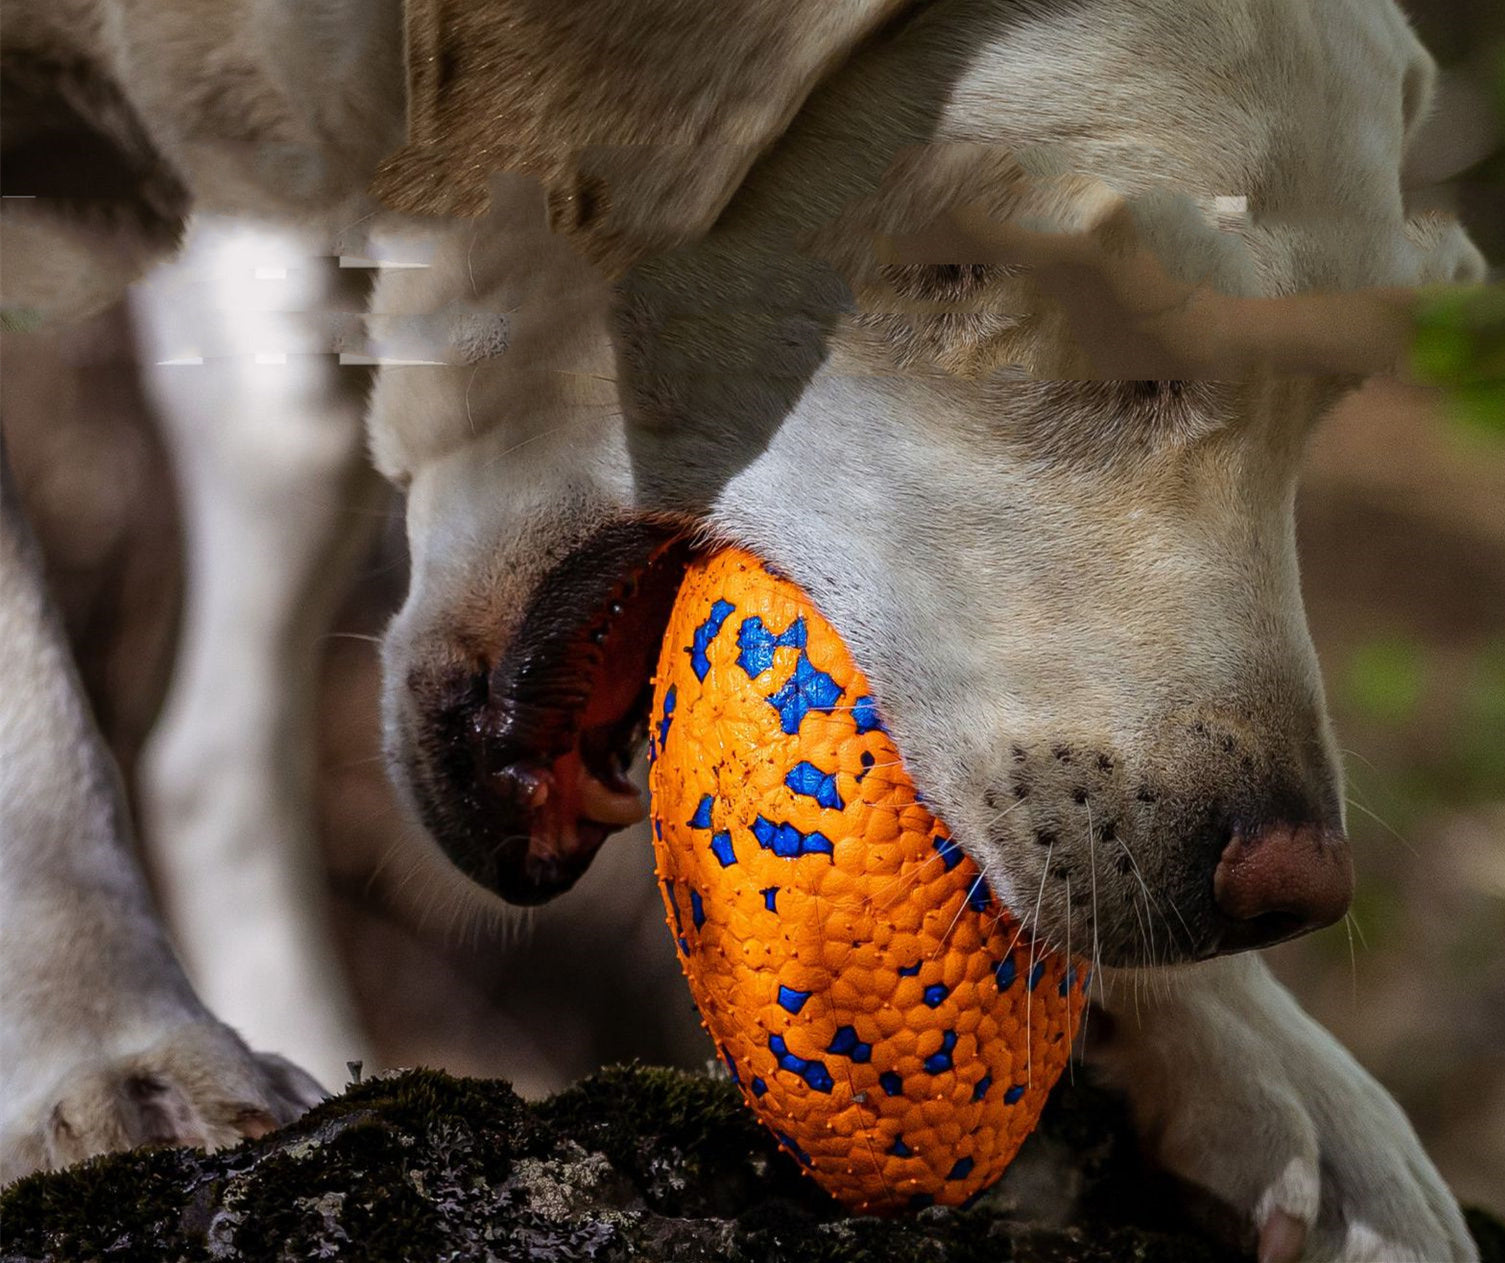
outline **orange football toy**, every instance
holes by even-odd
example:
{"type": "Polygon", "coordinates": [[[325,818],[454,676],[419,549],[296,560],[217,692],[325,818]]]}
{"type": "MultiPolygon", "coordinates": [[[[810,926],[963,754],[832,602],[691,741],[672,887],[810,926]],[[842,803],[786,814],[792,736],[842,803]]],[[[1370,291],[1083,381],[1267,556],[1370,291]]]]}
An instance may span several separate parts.
{"type": "Polygon", "coordinates": [[[933,1203],[960,1204],[995,1182],[1037,1121],[1045,1099],[1067,1062],[1086,987],[1085,971],[1058,954],[1039,952],[916,792],[847,648],[800,589],[745,553],[727,549],[691,565],[669,623],[656,676],[649,754],[657,871],[681,961],[703,1021],[748,1103],[820,1185],[856,1212],[890,1213],[933,1203]]]}

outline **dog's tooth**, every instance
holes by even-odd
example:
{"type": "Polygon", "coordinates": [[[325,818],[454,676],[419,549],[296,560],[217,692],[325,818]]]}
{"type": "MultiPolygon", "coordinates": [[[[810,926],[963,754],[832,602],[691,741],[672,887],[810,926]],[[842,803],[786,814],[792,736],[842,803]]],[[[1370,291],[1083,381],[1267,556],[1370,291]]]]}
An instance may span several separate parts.
{"type": "Polygon", "coordinates": [[[614,791],[590,774],[582,772],[579,783],[579,809],[581,816],[599,823],[621,827],[636,823],[647,815],[647,806],[643,796],[635,789],[628,791],[614,791]]]}

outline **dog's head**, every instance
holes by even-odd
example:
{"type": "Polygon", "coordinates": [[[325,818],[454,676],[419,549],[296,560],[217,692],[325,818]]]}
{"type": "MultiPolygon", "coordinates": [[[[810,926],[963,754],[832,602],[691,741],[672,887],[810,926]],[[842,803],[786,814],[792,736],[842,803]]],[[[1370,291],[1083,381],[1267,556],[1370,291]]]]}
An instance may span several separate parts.
{"type": "Polygon", "coordinates": [[[884,30],[815,92],[703,237],[647,258],[610,284],[549,229],[545,196],[521,177],[493,181],[491,218],[447,233],[429,267],[387,276],[376,297],[382,320],[421,317],[451,330],[448,367],[387,369],[376,390],[374,444],[380,464],[408,487],[414,585],[385,642],[391,762],[432,834],[461,869],[515,902],[541,901],[574,883],[606,835],[643,812],[625,773],[636,752],[657,645],[687,549],[731,541],[798,580],[851,645],[916,782],[1003,898],[1051,941],[1094,945],[1103,963],[1171,962],[1271,942],[1342,915],[1351,889],[1341,782],[1299,589],[1292,506],[1308,430],[1349,382],[1313,377],[1224,383],[1061,380],[1063,322],[1025,274],[1006,267],[879,264],[872,235],[913,229],[950,204],[985,203],[1000,217],[1020,214],[1020,188],[1054,188],[1049,208],[1068,223],[1106,189],[1127,200],[1164,257],[1231,292],[1274,294],[1468,277],[1478,258],[1457,230],[1409,222],[1399,187],[1404,139],[1425,107],[1430,62],[1390,6],[1203,3],[986,4],[955,0],[884,30]],[[476,306],[506,317],[486,339],[468,335],[476,306]]]}

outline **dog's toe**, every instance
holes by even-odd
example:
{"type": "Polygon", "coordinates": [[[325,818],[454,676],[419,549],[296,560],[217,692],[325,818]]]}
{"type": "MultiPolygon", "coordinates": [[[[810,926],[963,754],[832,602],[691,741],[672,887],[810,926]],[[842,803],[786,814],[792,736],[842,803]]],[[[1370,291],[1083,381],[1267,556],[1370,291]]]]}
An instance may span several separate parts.
{"type": "Polygon", "coordinates": [[[58,1085],[42,1125],[45,1165],[56,1169],[94,1155],[148,1145],[186,1145],[212,1150],[259,1137],[294,1118],[325,1095],[314,1079],[281,1057],[253,1054],[233,1032],[216,1022],[206,1021],[179,1027],[140,1053],[80,1065],[58,1085]]]}

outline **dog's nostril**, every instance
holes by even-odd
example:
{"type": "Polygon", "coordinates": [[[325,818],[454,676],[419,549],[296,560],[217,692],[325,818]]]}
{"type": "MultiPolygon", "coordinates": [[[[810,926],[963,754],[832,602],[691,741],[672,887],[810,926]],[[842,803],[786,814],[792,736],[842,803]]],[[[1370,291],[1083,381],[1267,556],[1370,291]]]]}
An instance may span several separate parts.
{"type": "Polygon", "coordinates": [[[1339,831],[1309,823],[1296,826],[1278,822],[1247,833],[1237,831],[1222,853],[1213,875],[1213,894],[1218,910],[1231,922],[1223,944],[1229,950],[1261,946],[1333,923],[1345,913],[1353,893],[1353,869],[1347,841],[1339,831]]]}

